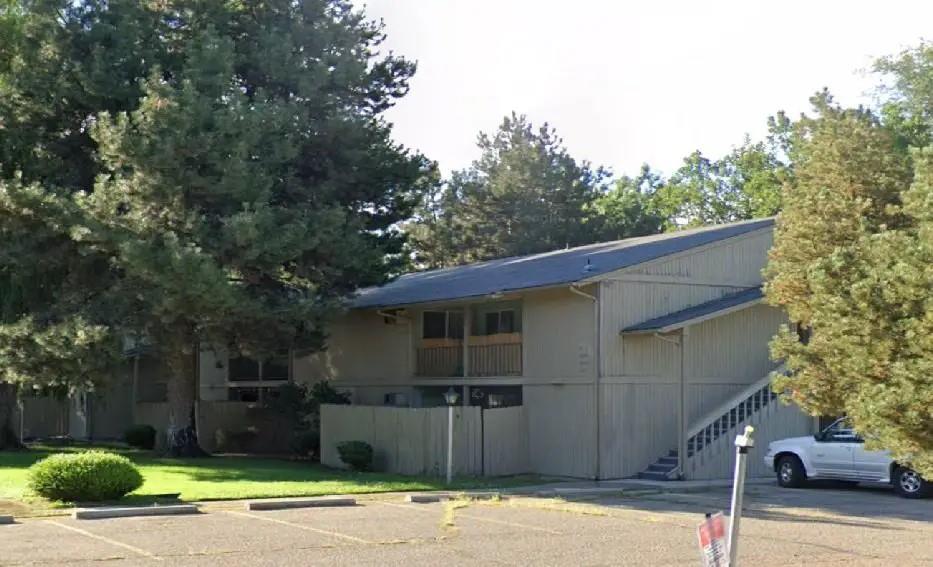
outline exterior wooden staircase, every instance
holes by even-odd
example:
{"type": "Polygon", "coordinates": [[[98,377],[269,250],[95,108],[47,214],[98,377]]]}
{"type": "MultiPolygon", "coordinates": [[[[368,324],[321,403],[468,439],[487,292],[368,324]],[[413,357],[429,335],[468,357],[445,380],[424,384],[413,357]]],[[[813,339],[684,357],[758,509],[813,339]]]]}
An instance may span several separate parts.
{"type": "MultiPolygon", "coordinates": [[[[771,373],[740,392],[707,414],[688,429],[686,442],[688,467],[692,459],[702,456],[703,452],[714,443],[718,445],[722,443],[725,435],[732,439],[747,423],[773,404],[777,404],[778,395],[771,390],[771,373]]],[[[638,474],[638,478],[653,480],[676,480],[683,476],[679,466],[678,451],[673,449],[638,474]]]]}

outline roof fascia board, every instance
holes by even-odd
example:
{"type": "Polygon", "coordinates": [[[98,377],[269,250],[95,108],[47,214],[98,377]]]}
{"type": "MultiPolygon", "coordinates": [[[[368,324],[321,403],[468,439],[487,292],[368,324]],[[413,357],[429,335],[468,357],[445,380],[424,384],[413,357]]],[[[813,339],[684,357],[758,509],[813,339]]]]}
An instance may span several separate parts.
{"type": "Polygon", "coordinates": [[[709,280],[675,276],[659,275],[633,274],[625,274],[605,281],[619,282],[650,283],[664,285],[687,285],[701,287],[729,287],[743,289],[757,287],[761,285],[761,281],[749,282],[730,281],[720,280],[709,280]]]}
{"type": "Polygon", "coordinates": [[[503,291],[501,297],[494,297],[490,294],[468,296],[450,299],[402,304],[377,306],[351,307],[350,310],[362,311],[412,308],[427,309],[434,307],[439,307],[463,304],[470,304],[521,299],[524,295],[531,293],[566,288],[573,286],[578,287],[589,284],[572,281],[561,283],[503,291]]]}
{"type": "Polygon", "coordinates": [[[694,247],[678,252],[666,255],[612,271],[586,278],[577,281],[578,285],[600,281],[614,279],[618,279],[620,275],[624,275],[636,270],[655,264],[678,259],[708,250],[731,244],[737,241],[754,237],[763,233],[773,231],[774,226],[772,225],[741,234],[694,247]]]}

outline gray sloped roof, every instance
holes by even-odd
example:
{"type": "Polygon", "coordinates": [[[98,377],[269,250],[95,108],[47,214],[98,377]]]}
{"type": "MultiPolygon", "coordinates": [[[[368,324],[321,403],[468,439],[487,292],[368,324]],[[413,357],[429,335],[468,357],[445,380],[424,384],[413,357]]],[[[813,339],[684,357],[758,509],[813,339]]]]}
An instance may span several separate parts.
{"type": "Polygon", "coordinates": [[[691,322],[698,322],[723,311],[737,309],[760,302],[763,298],[763,293],[761,287],[756,287],[725,295],[726,296],[645,321],[622,329],[621,333],[667,332],[684,327],[691,322]]]}
{"type": "Polygon", "coordinates": [[[385,285],[363,289],[349,304],[354,308],[378,308],[467,298],[526,289],[574,283],[603,274],[771,226],[775,223],[773,218],[767,218],[602,243],[532,255],[506,258],[449,268],[406,274],[385,285]]]}

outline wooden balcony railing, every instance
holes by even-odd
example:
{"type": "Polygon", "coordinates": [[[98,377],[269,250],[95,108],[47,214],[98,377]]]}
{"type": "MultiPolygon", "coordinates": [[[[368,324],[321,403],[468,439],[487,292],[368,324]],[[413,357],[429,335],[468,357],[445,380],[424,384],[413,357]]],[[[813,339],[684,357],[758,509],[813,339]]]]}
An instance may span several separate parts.
{"type": "Polygon", "coordinates": [[[463,375],[463,347],[459,346],[445,346],[421,347],[417,349],[416,370],[416,375],[424,377],[454,377],[463,375]]]}
{"type": "Polygon", "coordinates": [[[520,376],[522,372],[522,342],[516,343],[507,343],[483,345],[469,345],[469,352],[470,362],[468,368],[469,376],[520,376]]]}
{"type": "MultiPolygon", "coordinates": [[[[522,349],[521,334],[515,333],[480,337],[470,337],[469,351],[469,363],[467,367],[467,376],[475,377],[490,376],[522,376],[522,349]]],[[[417,347],[416,368],[416,375],[423,377],[460,377],[464,376],[462,343],[456,344],[448,344],[417,347]]]]}

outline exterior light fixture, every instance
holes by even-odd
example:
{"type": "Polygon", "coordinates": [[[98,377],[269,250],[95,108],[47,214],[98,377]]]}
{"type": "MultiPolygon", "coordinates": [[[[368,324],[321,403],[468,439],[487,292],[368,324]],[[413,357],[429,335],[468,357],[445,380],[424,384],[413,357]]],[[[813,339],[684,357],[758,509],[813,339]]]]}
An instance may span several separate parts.
{"type": "Polygon", "coordinates": [[[459,399],[459,393],[452,388],[454,387],[450,387],[443,395],[446,403],[449,406],[455,406],[459,399]]]}

